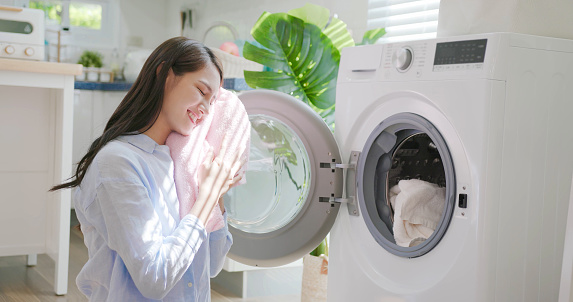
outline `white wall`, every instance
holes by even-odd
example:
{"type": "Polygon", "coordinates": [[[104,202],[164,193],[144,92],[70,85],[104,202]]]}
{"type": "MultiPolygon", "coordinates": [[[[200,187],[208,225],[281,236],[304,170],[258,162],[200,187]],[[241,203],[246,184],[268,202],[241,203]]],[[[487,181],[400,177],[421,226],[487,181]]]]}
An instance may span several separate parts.
{"type": "Polygon", "coordinates": [[[154,48],[169,37],[167,29],[166,1],[148,0],[111,0],[120,2],[120,30],[121,28],[120,40],[121,48],[131,46],[135,46],[145,48],[154,48]]]}
{"type": "MultiPolygon", "coordinates": [[[[169,0],[165,1],[155,0],[107,0],[119,8],[119,12],[116,16],[119,25],[117,29],[119,35],[117,45],[99,45],[90,49],[100,51],[104,56],[104,64],[108,65],[113,49],[117,49],[122,59],[128,51],[137,48],[146,48],[153,49],[168,38],[181,35],[181,25],[180,10],[185,9],[194,9],[194,27],[185,31],[185,36],[205,42],[211,46],[219,47],[208,43],[218,43],[217,34],[225,39],[225,35],[216,30],[210,31],[206,41],[203,41],[203,37],[208,28],[218,21],[224,21],[230,23],[238,32],[240,40],[253,40],[250,34],[250,30],[262,13],[266,11],[273,13],[280,12],[287,12],[292,9],[304,6],[309,1],[305,0],[278,1],[274,0],[169,0]]],[[[331,14],[337,14],[339,18],[346,23],[353,34],[355,41],[360,41],[363,34],[366,30],[367,0],[350,1],[346,0],[316,0],[311,3],[331,9],[331,14]]],[[[70,62],[75,62],[84,49],[72,47],[73,52],[68,56],[70,62]]],[[[0,0],[0,4],[24,6],[24,0],[0,0]]],[[[232,37],[228,35],[229,41],[232,37]]]]}
{"type": "MultiPolygon", "coordinates": [[[[267,11],[271,13],[284,12],[304,6],[308,1],[304,0],[277,1],[273,0],[244,0],[240,1],[234,0],[170,0],[166,12],[168,36],[179,36],[181,32],[180,16],[179,12],[183,9],[195,9],[194,28],[186,32],[185,36],[201,41],[206,30],[217,21],[225,21],[233,25],[239,33],[239,38],[243,40],[252,40],[250,33],[252,27],[263,12],[267,11]]],[[[355,41],[361,41],[362,35],[366,30],[367,0],[350,1],[346,0],[316,0],[311,3],[328,8],[332,14],[338,14],[339,19],[345,22],[353,34],[355,41]]],[[[210,31],[207,37],[208,42],[214,32],[210,31]]]]}

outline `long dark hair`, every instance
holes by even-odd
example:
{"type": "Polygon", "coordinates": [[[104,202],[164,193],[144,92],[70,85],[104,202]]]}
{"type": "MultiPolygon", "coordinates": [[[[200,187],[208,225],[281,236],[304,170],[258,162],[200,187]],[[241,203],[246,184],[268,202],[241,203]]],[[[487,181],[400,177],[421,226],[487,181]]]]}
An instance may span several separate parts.
{"type": "Polygon", "coordinates": [[[79,161],[74,175],[67,182],[51,187],[50,192],[66,188],[72,188],[80,185],[88,168],[93,161],[97,153],[109,142],[119,136],[138,131],[145,132],[155,123],[161,110],[163,101],[165,83],[170,69],[177,77],[186,73],[199,71],[211,63],[216,67],[220,74],[221,82],[223,78],[223,73],[221,63],[209,48],[199,42],[183,37],[175,37],[164,42],[153,51],[146,61],[135,82],[106,124],[103,134],[92,143],[86,155],[79,161]]]}

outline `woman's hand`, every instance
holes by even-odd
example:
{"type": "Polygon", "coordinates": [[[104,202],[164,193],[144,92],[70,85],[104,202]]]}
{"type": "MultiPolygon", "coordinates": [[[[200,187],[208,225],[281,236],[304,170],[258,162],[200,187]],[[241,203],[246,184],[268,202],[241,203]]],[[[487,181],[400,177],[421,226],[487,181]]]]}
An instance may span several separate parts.
{"type": "Polygon", "coordinates": [[[229,189],[239,182],[242,178],[242,175],[236,174],[233,178],[229,187],[227,190],[227,191],[222,192],[218,202],[219,208],[220,206],[221,213],[225,213],[224,200],[223,196],[227,193],[228,189],[229,189]]]}
{"type": "Polygon", "coordinates": [[[212,210],[218,203],[222,208],[222,201],[218,202],[229,189],[233,185],[240,181],[242,176],[236,175],[244,163],[240,158],[240,151],[233,151],[232,160],[228,161],[223,160],[228,148],[228,138],[224,137],[221,148],[217,156],[213,157],[214,152],[211,148],[208,153],[198,172],[199,194],[197,199],[190,212],[199,218],[205,224],[212,210]]]}

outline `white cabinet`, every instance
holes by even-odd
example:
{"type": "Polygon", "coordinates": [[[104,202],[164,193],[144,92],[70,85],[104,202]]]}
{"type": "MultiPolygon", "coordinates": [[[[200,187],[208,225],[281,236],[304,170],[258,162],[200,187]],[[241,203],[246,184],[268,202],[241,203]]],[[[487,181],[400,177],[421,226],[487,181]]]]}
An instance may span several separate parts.
{"type": "Polygon", "coordinates": [[[102,134],[108,120],[124,97],[127,92],[123,91],[80,90],[79,90],[74,90],[74,121],[73,144],[73,152],[72,159],[75,167],[88,150],[92,142],[102,134]]]}
{"type": "Polygon", "coordinates": [[[302,288],[302,281],[303,265],[302,258],[287,265],[276,267],[256,267],[243,264],[226,257],[223,267],[223,270],[215,277],[211,279],[212,284],[222,287],[236,295],[242,298],[249,298],[279,296],[289,296],[300,295],[302,288]]]}
{"type": "Polygon", "coordinates": [[[70,190],[62,190],[52,193],[47,192],[51,187],[69,178],[71,174],[74,75],[81,73],[81,65],[26,61],[10,59],[0,59],[0,140],[2,144],[0,151],[0,231],[0,256],[29,255],[28,264],[35,265],[36,254],[48,254],[55,262],[55,273],[54,286],[56,294],[61,295],[67,293],[68,277],[69,237],[70,217],[70,190]]]}

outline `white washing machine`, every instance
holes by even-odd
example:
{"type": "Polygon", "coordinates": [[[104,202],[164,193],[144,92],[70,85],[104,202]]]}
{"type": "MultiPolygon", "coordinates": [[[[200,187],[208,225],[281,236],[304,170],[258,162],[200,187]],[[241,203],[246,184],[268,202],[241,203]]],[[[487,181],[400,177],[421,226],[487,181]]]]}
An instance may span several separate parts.
{"type": "Polygon", "coordinates": [[[305,105],[284,93],[258,90],[242,93],[240,97],[250,115],[253,132],[247,184],[231,191],[226,201],[234,243],[229,257],[247,264],[259,266],[276,266],[296,260],[314,248],[330,230],[331,238],[328,289],[328,301],[558,301],[566,220],[573,167],[573,136],[569,122],[573,113],[573,41],[504,33],[495,33],[349,48],[343,49],[336,93],[336,122],[335,139],[324,123],[305,105]],[[445,195],[437,225],[427,237],[409,246],[397,246],[393,226],[396,213],[388,193],[400,180],[419,179],[441,188],[445,195]]]}
{"type": "Polygon", "coordinates": [[[357,169],[357,189],[360,217],[348,215],[343,206],[333,228],[328,290],[330,301],[557,301],[572,170],[573,138],[571,122],[573,107],[573,41],[509,34],[485,34],[343,49],[337,89],[336,138],[342,149],[342,158],[347,160],[355,149],[361,151],[357,169]],[[425,242],[414,247],[400,247],[393,243],[383,211],[386,206],[386,191],[379,197],[374,195],[376,188],[392,186],[396,178],[432,178],[437,172],[427,169],[423,162],[437,159],[443,163],[446,193],[446,202],[440,224],[425,242]],[[420,157],[414,153],[432,149],[433,144],[440,155],[430,154],[420,157]],[[376,181],[371,180],[375,174],[383,175],[376,181]],[[412,164],[416,169],[405,169],[412,164]]]}

